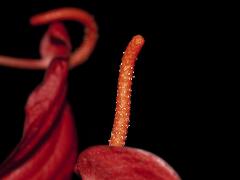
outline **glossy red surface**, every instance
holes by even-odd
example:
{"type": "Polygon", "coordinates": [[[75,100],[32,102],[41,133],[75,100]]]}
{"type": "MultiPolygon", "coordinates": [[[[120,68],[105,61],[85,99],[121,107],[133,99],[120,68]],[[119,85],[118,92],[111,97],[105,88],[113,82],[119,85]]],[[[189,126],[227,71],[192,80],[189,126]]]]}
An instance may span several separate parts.
{"type": "Polygon", "coordinates": [[[82,176],[84,180],[96,179],[107,180],[115,179],[116,180],[180,180],[179,176],[176,173],[165,161],[153,154],[149,152],[142,150],[134,148],[126,147],[120,147],[100,146],[96,146],[87,149],[80,154],[75,171],[82,176]]]}

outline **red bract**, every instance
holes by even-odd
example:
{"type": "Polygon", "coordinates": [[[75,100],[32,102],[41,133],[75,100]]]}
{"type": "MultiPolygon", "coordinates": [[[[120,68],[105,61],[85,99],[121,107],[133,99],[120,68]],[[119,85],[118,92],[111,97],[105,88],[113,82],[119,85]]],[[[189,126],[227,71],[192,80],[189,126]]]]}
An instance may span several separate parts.
{"type": "Polygon", "coordinates": [[[113,128],[109,142],[109,146],[97,146],[89,148],[80,154],[78,160],[75,170],[84,180],[98,179],[105,180],[176,180],[180,180],[179,176],[176,173],[165,161],[153,154],[136,148],[123,147],[127,136],[127,130],[129,125],[131,89],[134,66],[137,57],[144,43],[143,36],[137,35],[130,41],[122,59],[122,60],[118,82],[118,88],[117,95],[116,110],[113,128]]]}
{"type": "Polygon", "coordinates": [[[115,147],[104,145],[106,146],[97,146],[91,147],[87,149],[80,154],[76,168],[77,173],[81,174],[83,180],[89,180],[93,179],[100,180],[153,180],[178,180],[180,179],[173,169],[163,160],[155,155],[149,152],[140,149],[127,147],[115,147]]]}
{"type": "Polygon", "coordinates": [[[45,51],[44,55],[53,59],[45,75],[45,77],[41,85],[36,88],[29,97],[25,109],[26,115],[23,136],[20,142],[15,149],[1,166],[0,169],[0,179],[6,180],[15,179],[21,180],[32,179],[38,180],[66,179],[70,179],[72,175],[74,165],[76,160],[77,150],[77,140],[75,127],[70,106],[67,104],[66,99],[68,68],[69,70],[68,62],[70,53],[69,38],[63,25],[59,23],[53,23],[48,30],[43,39],[41,50],[45,51]]]}
{"type": "Polygon", "coordinates": [[[22,139],[15,149],[0,167],[0,179],[16,179],[20,180],[31,179],[47,180],[54,179],[70,179],[73,172],[74,165],[76,161],[77,149],[77,137],[70,106],[66,103],[66,85],[67,81],[68,69],[84,62],[89,57],[95,46],[98,37],[97,30],[97,26],[92,16],[83,10],[72,8],[61,8],[41,14],[32,17],[30,21],[32,25],[39,25],[48,23],[52,23],[42,40],[40,48],[41,59],[37,60],[33,59],[16,58],[7,56],[0,56],[0,64],[6,66],[17,68],[36,69],[48,69],[43,82],[30,95],[25,108],[26,114],[26,118],[24,124],[24,130],[22,139]],[[71,20],[81,22],[85,27],[85,36],[81,46],[71,53],[71,44],[67,33],[63,25],[57,22],[60,20],[71,20]]]}

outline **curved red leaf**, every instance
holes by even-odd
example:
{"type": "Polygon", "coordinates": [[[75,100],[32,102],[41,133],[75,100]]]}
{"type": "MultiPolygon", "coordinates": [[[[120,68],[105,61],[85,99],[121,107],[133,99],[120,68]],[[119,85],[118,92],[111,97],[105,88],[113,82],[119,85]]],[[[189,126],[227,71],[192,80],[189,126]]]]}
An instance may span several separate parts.
{"type": "Polygon", "coordinates": [[[75,127],[70,107],[66,102],[66,97],[68,69],[68,58],[66,58],[69,54],[69,39],[63,25],[59,23],[53,23],[50,27],[44,38],[42,48],[48,45],[47,51],[45,53],[52,56],[52,61],[47,71],[44,79],[41,85],[36,88],[29,97],[25,108],[26,114],[23,136],[19,144],[7,159],[0,167],[0,179],[6,180],[15,179],[21,180],[30,179],[48,180],[55,179],[70,179],[73,171],[74,164],[76,160],[77,150],[77,140],[75,127]]]}

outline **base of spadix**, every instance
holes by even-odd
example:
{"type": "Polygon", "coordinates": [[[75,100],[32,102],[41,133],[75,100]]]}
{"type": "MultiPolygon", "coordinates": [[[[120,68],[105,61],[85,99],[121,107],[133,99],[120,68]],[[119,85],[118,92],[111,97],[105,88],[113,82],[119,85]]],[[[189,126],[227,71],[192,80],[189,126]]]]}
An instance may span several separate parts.
{"type": "Polygon", "coordinates": [[[107,179],[121,180],[123,179],[126,180],[180,180],[180,179],[176,172],[163,160],[157,156],[149,152],[135,148],[125,147],[113,147],[101,145],[102,146],[95,146],[87,149],[80,154],[75,170],[77,174],[81,175],[83,180],[94,179],[109,180],[107,179]]]}

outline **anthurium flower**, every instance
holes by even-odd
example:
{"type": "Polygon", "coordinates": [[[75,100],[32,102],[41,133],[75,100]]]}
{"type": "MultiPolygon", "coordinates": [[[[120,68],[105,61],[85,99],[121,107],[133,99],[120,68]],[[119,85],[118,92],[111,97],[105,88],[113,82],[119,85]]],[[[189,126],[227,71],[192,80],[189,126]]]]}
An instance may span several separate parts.
{"type": "Polygon", "coordinates": [[[131,88],[135,63],[138,55],[144,43],[143,36],[137,35],[131,40],[123,56],[119,74],[117,96],[115,118],[110,140],[109,141],[109,146],[105,145],[91,147],[80,153],[77,164],[75,168],[76,173],[82,176],[83,180],[97,179],[106,180],[146,180],[180,180],[180,178],[174,170],[161,158],[149,152],[140,149],[128,147],[124,147],[127,135],[127,131],[129,124],[131,97],[131,88]]]}
{"type": "MultiPolygon", "coordinates": [[[[94,21],[89,14],[84,11],[71,8],[63,8],[34,16],[31,20],[32,25],[38,25],[46,23],[52,23],[42,40],[40,48],[40,53],[42,57],[40,61],[20,59],[4,56],[0,56],[0,64],[11,67],[37,69],[47,69],[44,80],[32,93],[29,97],[25,108],[26,114],[24,125],[23,137],[15,149],[0,167],[0,179],[7,180],[14,179],[21,180],[30,179],[39,180],[62,179],[66,180],[71,178],[77,158],[77,141],[76,132],[71,109],[66,100],[68,69],[84,62],[88,57],[92,51],[96,43],[97,37],[97,27],[94,21]],[[80,47],[71,54],[71,46],[68,35],[63,25],[58,20],[76,20],[82,22],[86,27],[86,37],[80,47]]],[[[122,59],[118,83],[117,102],[114,123],[109,145],[96,146],[88,148],[79,155],[75,170],[83,179],[90,180],[96,179],[103,180],[113,179],[126,180],[134,179],[143,180],[181,180],[176,172],[163,160],[157,156],[149,152],[135,148],[128,147],[124,147],[127,135],[127,131],[129,124],[131,97],[131,89],[134,66],[138,55],[144,43],[143,36],[137,35],[130,41],[122,59]]]]}

